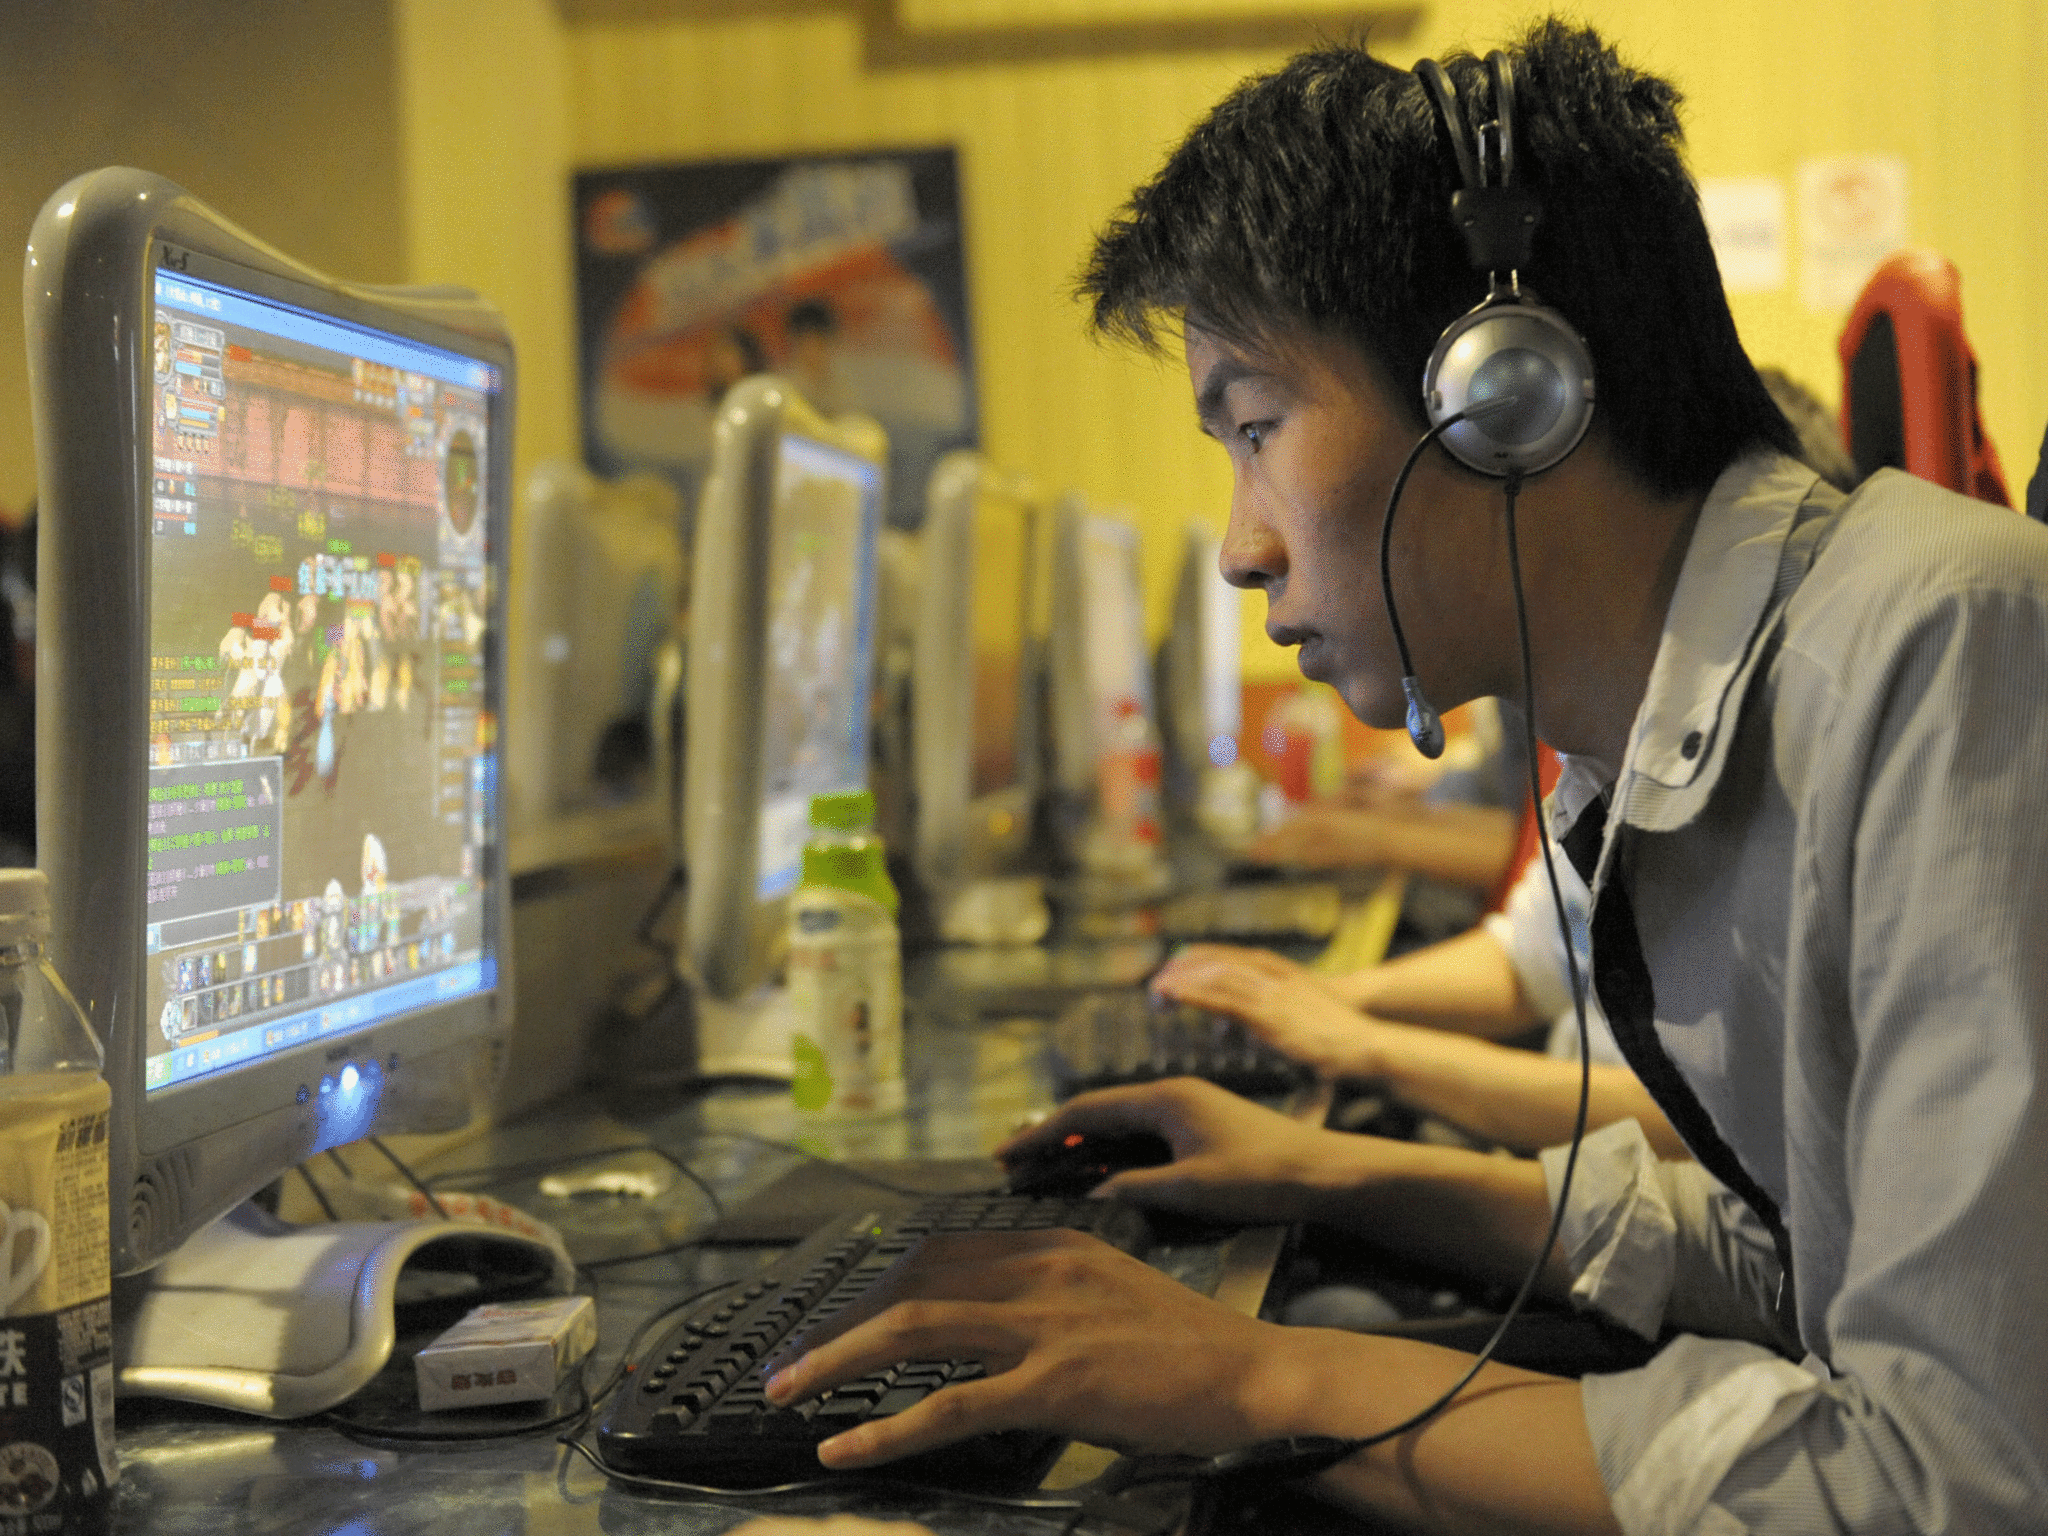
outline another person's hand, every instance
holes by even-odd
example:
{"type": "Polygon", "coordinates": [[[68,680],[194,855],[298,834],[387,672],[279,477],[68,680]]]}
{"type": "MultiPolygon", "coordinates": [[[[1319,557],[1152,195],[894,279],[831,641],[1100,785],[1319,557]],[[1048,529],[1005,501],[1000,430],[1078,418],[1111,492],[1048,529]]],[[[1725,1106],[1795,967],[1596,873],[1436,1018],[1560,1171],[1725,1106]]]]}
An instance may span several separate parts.
{"type": "Polygon", "coordinates": [[[1284,820],[1252,839],[1243,850],[1243,857],[1252,862],[1319,871],[1380,866],[1389,860],[1390,850],[1385,813],[1326,802],[1314,802],[1294,807],[1284,820]]]}
{"type": "Polygon", "coordinates": [[[1281,1054],[1312,1067],[1323,1079],[1373,1079],[1381,1070],[1375,1049],[1386,1028],[1341,998],[1327,981],[1296,963],[1267,950],[1221,945],[1191,945],[1168,961],[1152,978],[1151,990],[1163,997],[1234,1017],[1281,1054]]]}
{"type": "Polygon", "coordinates": [[[1350,768],[1338,796],[1339,802],[1357,809],[1380,811],[1412,811],[1421,804],[1426,794],[1444,772],[1444,763],[1415,756],[1377,756],[1350,768]]]}
{"type": "Polygon", "coordinates": [[[978,1380],[950,1383],[898,1415],[858,1425],[819,1446],[819,1461],[833,1469],[873,1466],[989,1431],[1020,1428],[1051,1432],[1122,1451],[1209,1454],[1306,1428],[1287,1383],[1302,1380],[1304,1343],[1315,1331],[1279,1328],[1236,1313],[1090,1236],[1059,1228],[1049,1231],[934,1235],[909,1253],[863,1298],[799,1344],[804,1353],[769,1378],[768,1398],[779,1406],[797,1403],[870,1371],[904,1359],[979,1359],[988,1373],[978,1380]]]}

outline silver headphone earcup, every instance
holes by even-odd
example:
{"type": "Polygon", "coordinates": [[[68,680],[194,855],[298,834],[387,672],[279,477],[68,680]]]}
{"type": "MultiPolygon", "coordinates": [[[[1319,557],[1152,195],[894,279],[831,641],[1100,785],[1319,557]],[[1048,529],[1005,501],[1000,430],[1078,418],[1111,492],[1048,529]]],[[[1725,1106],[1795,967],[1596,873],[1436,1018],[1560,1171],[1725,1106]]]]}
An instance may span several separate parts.
{"type": "Polygon", "coordinates": [[[1455,459],[1483,475],[1534,474],[1563,460],[1581,440],[1591,421],[1595,395],[1592,359],[1580,337],[1557,311],[1527,302],[1487,302],[1467,313],[1445,330],[1431,354],[1423,379],[1424,406],[1433,427],[1465,410],[1479,412],[1444,431],[1439,440],[1455,459]]]}

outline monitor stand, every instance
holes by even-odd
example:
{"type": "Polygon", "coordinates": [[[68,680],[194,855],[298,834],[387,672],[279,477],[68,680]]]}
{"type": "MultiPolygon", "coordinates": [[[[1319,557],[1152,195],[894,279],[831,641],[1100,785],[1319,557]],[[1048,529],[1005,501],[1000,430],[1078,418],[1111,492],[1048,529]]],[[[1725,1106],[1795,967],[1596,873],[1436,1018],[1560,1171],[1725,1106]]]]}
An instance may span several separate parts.
{"type": "Polygon", "coordinates": [[[398,1331],[396,1310],[408,1288],[447,1292],[473,1279],[480,1301],[513,1289],[564,1294],[573,1287],[573,1266],[565,1249],[506,1229],[440,1220],[293,1225],[246,1202],[191,1237],[152,1271],[114,1282],[116,1393],[174,1398],[270,1418],[294,1418],[330,1409],[367,1385],[389,1360],[398,1331]]]}
{"type": "Polygon", "coordinates": [[[715,998],[700,988],[695,990],[697,1070],[703,1077],[747,1077],[789,1082],[794,1075],[793,1051],[795,1022],[787,986],[766,984],[734,1002],[715,998]]]}

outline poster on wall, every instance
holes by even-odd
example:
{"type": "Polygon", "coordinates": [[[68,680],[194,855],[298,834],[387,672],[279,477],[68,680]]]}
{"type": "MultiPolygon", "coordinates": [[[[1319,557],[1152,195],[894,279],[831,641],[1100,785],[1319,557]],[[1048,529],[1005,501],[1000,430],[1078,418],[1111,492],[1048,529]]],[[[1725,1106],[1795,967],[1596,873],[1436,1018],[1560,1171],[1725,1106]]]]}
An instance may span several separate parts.
{"type": "Polygon", "coordinates": [[[652,469],[676,479],[690,503],[707,466],[716,404],[736,380],[763,369],[782,373],[827,416],[855,410],[880,420],[890,437],[890,523],[910,529],[921,523],[923,482],[939,453],[978,441],[956,155],[951,147],[900,151],[661,164],[578,173],[573,190],[584,458],[600,475],[652,469]]]}

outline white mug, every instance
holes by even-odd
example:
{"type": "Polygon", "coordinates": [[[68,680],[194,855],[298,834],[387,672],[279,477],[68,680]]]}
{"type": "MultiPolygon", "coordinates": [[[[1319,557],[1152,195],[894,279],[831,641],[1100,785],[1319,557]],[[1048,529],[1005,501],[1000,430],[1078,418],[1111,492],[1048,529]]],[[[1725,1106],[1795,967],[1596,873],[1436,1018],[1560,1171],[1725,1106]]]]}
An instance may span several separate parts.
{"type": "Polygon", "coordinates": [[[42,1214],[26,1207],[16,1210],[0,1200],[0,1316],[11,1314],[16,1303],[34,1287],[49,1263],[52,1246],[49,1224],[42,1214]],[[25,1256],[21,1254],[17,1239],[25,1233],[30,1239],[25,1256]]]}

